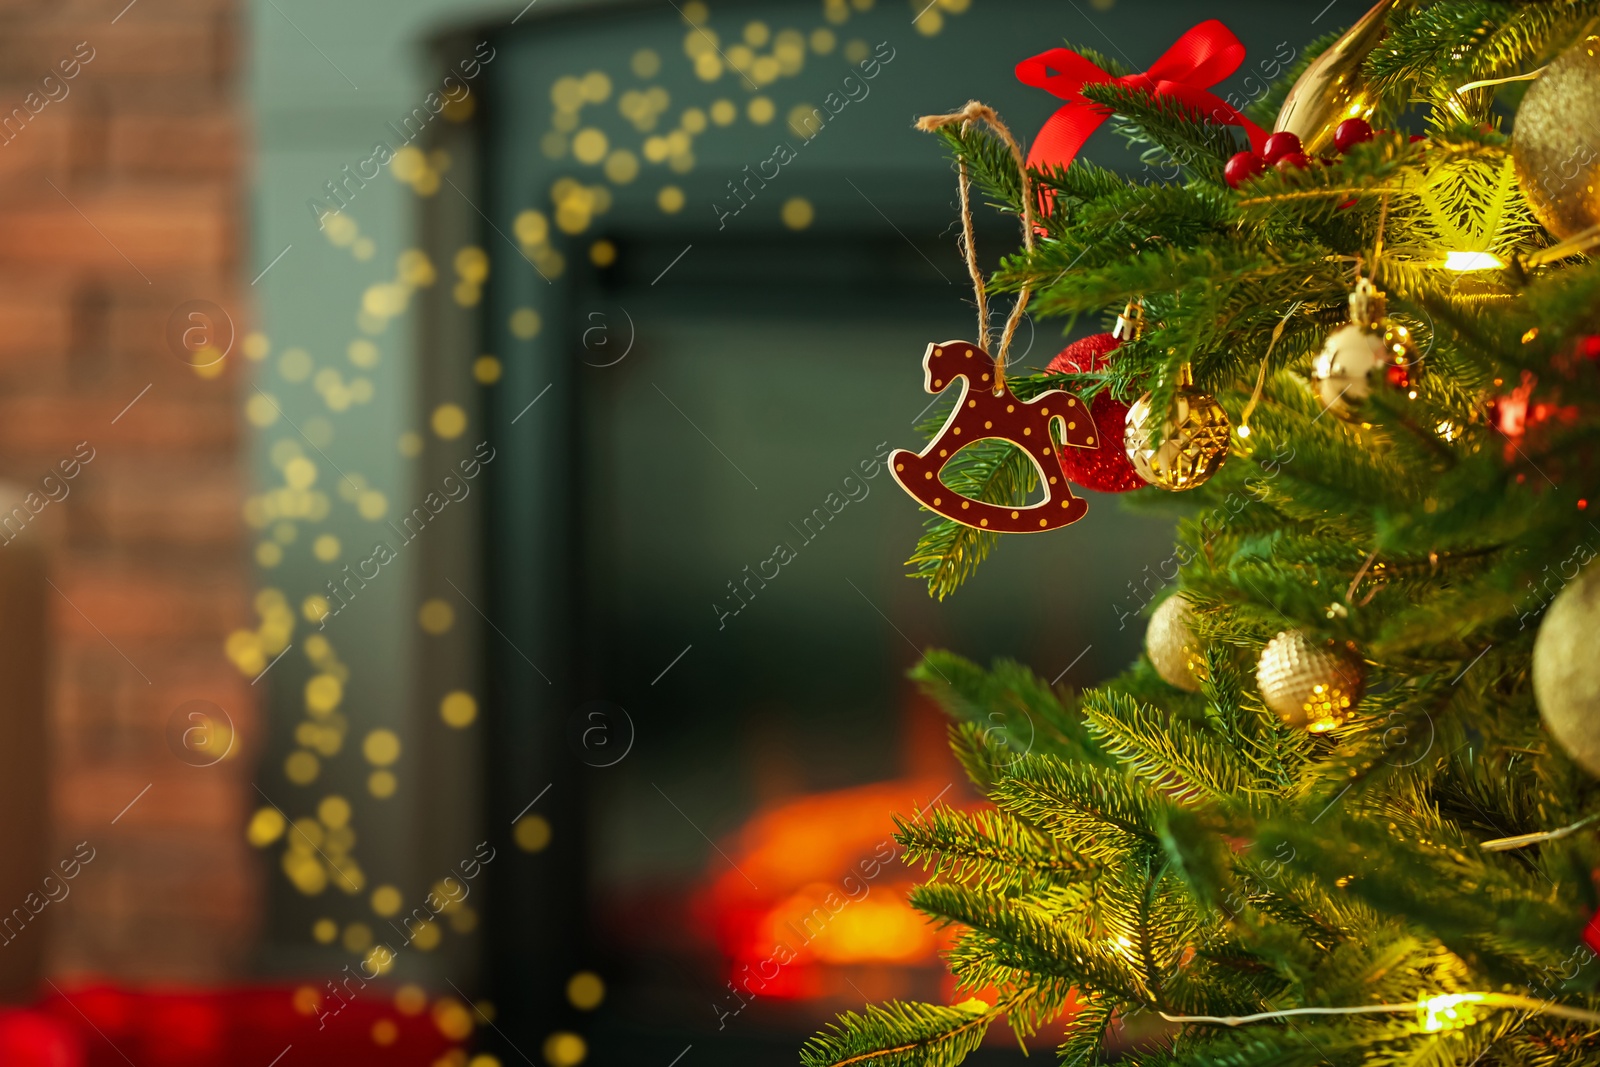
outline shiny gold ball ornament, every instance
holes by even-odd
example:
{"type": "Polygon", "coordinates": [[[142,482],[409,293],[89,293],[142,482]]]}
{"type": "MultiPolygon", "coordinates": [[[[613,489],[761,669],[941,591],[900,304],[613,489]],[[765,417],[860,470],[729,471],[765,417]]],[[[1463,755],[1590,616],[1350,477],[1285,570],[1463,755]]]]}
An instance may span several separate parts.
{"type": "Polygon", "coordinates": [[[1207,674],[1205,660],[1192,628],[1194,617],[1192,607],[1182,594],[1175,594],[1164,601],[1152,615],[1146,632],[1146,651],[1158,675],[1169,684],[1186,692],[1198,692],[1207,674]]]}
{"type": "Polygon", "coordinates": [[[1540,626],[1532,654],[1532,679],[1534,692],[1546,729],[1572,760],[1593,775],[1600,776],[1600,658],[1595,657],[1595,634],[1600,631],[1600,565],[1589,565],[1556,595],[1540,626]]]}
{"type": "Polygon", "coordinates": [[[1350,295],[1350,323],[1331,334],[1314,362],[1312,374],[1323,408],[1346,418],[1359,413],[1362,402],[1380,388],[1415,397],[1414,389],[1423,376],[1421,357],[1409,328],[1388,318],[1385,296],[1364,278],[1350,295]]]}
{"type": "Polygon", "coordinates": [[[1333,147],[1335,133],[1340,123],[1350,118],[1369,119],[1376,109],[1377,100],[1362,72],[1363,63],[1387,33],[1387,17],[1396,5],[1396,0],[1381,0],[1309,65],[1286,96],[1275,123],[1274,132],[1292,132],[1300,138],[1303,152],[1310,158],[1324,153],[1333,147]]]}
{"type": "Polygon", "coordinates": [[[1287,724],[1314,733],[1325,732],[1346,723],[1364,692],[1364,677],[1359,661],[1347,650],[1331,643],[1318,643],[1300,630],[1281,632],[1265,647],[1258,662],[1256,680],[1264,703],[1287,724]]]}
{"type": "Polygon", "coordinates": [[[1226,412],[1215,398],[1195,388],[1188,363],[1179,369],[1179,386],[1164,419],[1158,419],[1153,409],[1151,393],[1145,394],[1130,407],[1125,424],[1125,448],[1130,461],[1141,478],[1158,488],[1174,492],[1192,489],[1204,484],[1218,471],[1227,457],[1230,439],[1230,423],[1226,412]]]}
{"type": "Polygon", "coordinates": [[[1600,130],[1600,35],[1590,34],[1555,59],[1526,93],[1516,115],[1512,139],[1513,158],[1519,186],[1539,221],[1558,238],[1567,239],[1600,223],[1600,155],[1591,145],[1596,130],[1600,130]]]}

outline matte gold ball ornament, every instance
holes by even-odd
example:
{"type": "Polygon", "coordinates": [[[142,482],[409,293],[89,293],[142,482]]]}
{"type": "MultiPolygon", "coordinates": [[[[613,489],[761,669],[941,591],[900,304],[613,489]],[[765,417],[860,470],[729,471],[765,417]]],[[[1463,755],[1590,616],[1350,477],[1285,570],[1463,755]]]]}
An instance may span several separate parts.
{"type": "Polygon", "coordinates": [[[1600,154],[1593,146],[1595,131],[1600,129],[1600,35],[1590,34],[1554,60],[1526,93],[1516,115],[1512,138],[1513,158],[1519,187],[1539,221],[1557,238],[1568,239],[1600,223],[1600,154]]]}
{"type": "Polygon", "coordinates": [[[1573,761],[1593,775],[1600,776],[1600,657],[1595,656],[1595,634],[1600,631],[1600,564],[1585,567],[1553,600],[1536,638],[1532,656],[1532,680],[1536,701],[1547,730],[1573,761]]]}
{"type": "Polygon", "coordinates": [[[1358,415],[1363,401],[1379,390],[1412,397],[1423,376],[1421,357],[1409,328],[1388,318],[1385,295],[1366,279],[1361,279],[1350,296],[1350,323],[1331,334],[1313,364],[1312,375],[1323,408],[1346,418],[1358,415]]]}
{"type": "Polygon", "coordinates": [[[1288,725],[1314,733],[1326,732],[1346,723],[1364,692],[1364,675],[1359,661],[1346,649],[1331,643],[1317,643],[1301,630],[1281,632],[1264,648],[1258,662],[1256,680],[1264,703],[1288,725]]]}
{"type": "Polygon", "coordinates": [[[1153,394],[1147,393],[1130,407],[1125,424],[1125,447],[1130,461],[1142,479],[1161,489],[1176,492],[1192,489],[1204,484],[1220,469],[1227,456],[1230,442],[1230,423],[1226,411],[1214,397],[1194,388],[1190,366],[1184,363],[1179,369],[1179,387],[1164,418],[1158,418],[1152,404],[1153,394]]]}
{"type": "Polygon", "coordinates": [[[1154,612],[1147,627],[1146,651],[1157,674],[1167,683],[1186,692],[1199,692],[1207,675],[1206,663],[1192,627],[1194,614],[1189,601],[1180,593],[1169,597],[1154,612]]]}

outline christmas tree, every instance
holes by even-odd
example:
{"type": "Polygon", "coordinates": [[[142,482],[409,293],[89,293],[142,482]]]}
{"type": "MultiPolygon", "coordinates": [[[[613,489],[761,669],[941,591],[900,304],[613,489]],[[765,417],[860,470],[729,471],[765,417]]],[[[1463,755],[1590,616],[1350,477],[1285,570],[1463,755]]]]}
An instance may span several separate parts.
{"type": "MultiPolygon", "coordinates": [[[[913,676],[950,713],[953,750],[987,803],[969,810],[942,807],[897,821],[907,860],[929,872],[912,902],[953,934],[954,1005],[890,1003],[846,1014],[804,1048],[805,1066],[957,1064],[1002,1022],[1025,1039],[1064,1018],[1063,1064],[1095,1063],[1119,1020],[1160,1015],[1156,1036],[1131,1055],[1141,1064],[1600,1064],[1600,924],[1594,925],[1600,825],[1600,569],[1584,567],[1600,548],[1590,502],[1600,503],[1600,272],[1585,256],[1600,240],[1600,2],[1385,2],[1349,31],[1322,40],[1243,114],[1173,74],[1143,78],[1086,48],[1048,58],[1033,74],[1074,81],[1062,91],[1069,154],[1106,115],[1147,165],[1134,177],[1060,156],[1022,158],[980,106],[933,123],[985,201],[1021,220],[1027,240],[986,282],[1067,323],[1124,312],[1120,331],[1038,373],[1011,373],[1005,403],[1065,396],[1125,420],[1125,436],[1087,446],[1051,417],[1062,458],[1013,440],[968,440],[943,468],[902,482],[935,513],[910,563],[936,596],[952,594],[1002,538],[952,507],[990,505],[1025,526],[1043,474],[1127,460],[1146,486],[1128,501],[1181,512],[1173,557],[1146,575],[1150,654],[1102,687],[1067,693],[1011,661],[985,669],[948,652],[929,652],[913,676]]],[[[929,347],[929,389],[946,387],[941,346],[929,347]]]]}

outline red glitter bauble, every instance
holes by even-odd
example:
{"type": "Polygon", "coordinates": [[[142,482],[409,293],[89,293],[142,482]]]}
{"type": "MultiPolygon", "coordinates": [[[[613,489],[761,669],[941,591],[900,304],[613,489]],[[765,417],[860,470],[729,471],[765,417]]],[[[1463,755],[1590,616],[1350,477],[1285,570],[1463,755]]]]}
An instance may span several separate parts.
{"type": "MultiPolygon", "coordinates": [[[[1123,444],[1128,405],[1116,400],[1107,389],[1098,394],[1090,404],[1090,414],[1096,428],[1097,449],[1064,447],[1060,450],[1062,467],[1070,481],[1087,489],[1109,493],[1127,492],[1147,486],[1127,457],[1123,444]]],[[[1088,373],[1104,370],[1109,362],[1109,354],[1122,344],[1112,334],[1098,334],[1074,342],[1057,355],[1046,368],[1049,373],[1088,373]]]]}

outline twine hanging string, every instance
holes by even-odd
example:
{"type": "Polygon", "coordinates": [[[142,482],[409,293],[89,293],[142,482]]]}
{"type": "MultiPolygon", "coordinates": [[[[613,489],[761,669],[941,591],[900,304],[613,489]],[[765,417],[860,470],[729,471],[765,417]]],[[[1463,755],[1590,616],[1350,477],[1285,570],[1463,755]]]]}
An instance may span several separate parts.
{"type": "MultiPolygon", "coordinates": [[[[1381,199],[1379,217],[1372,256],[1372,274],[1375,285],[1384,248],[1384,239],[1390,199],[1386,192],[1381,199]]],[[[1360,276],[1360,264],[1358,259],[1357,270],[1358,280],[1360,276]]]]}
{"type": "MultiPolygon", "coordinates": [[[[915,127],[924,132],[932,132],[959,122],[964,132],[980,121],[987,124],[1010,151],[1017,166],[1021,182],[1022,222],[1025,248],[1030,252],[1035,248],[1034,194],[1021,146],[993,109],[976,101],[970,101],[963,109],[953,113],[922,117],[915,127]]],[[[963,233],[963,251],[973,283],[979,318],[979,344],[985,351],[989,351],[990,333],[986,284],[977,260],[970,197],[970,183],[965,156],[958,156],[959,187],[963,233]]],[[[1006,362],[1011,344],[1031,296],[1031,287],[1024,285],[1007,320],[998,349],[993,354],[995,369],[995,394],[1004,391],[1006,362]]]]}
{"type": "Polygon", "coordinates": [[[1276,345],[1280,340],[1291,318],[1298,312],[1304,301],[1296,300],[1274,328],[1268,347],[1261,363],[1253,393],[1240,418],[1240,436],[1249,437],[1249,419],[1262,399],[1271,356],[1276,345]]]}

